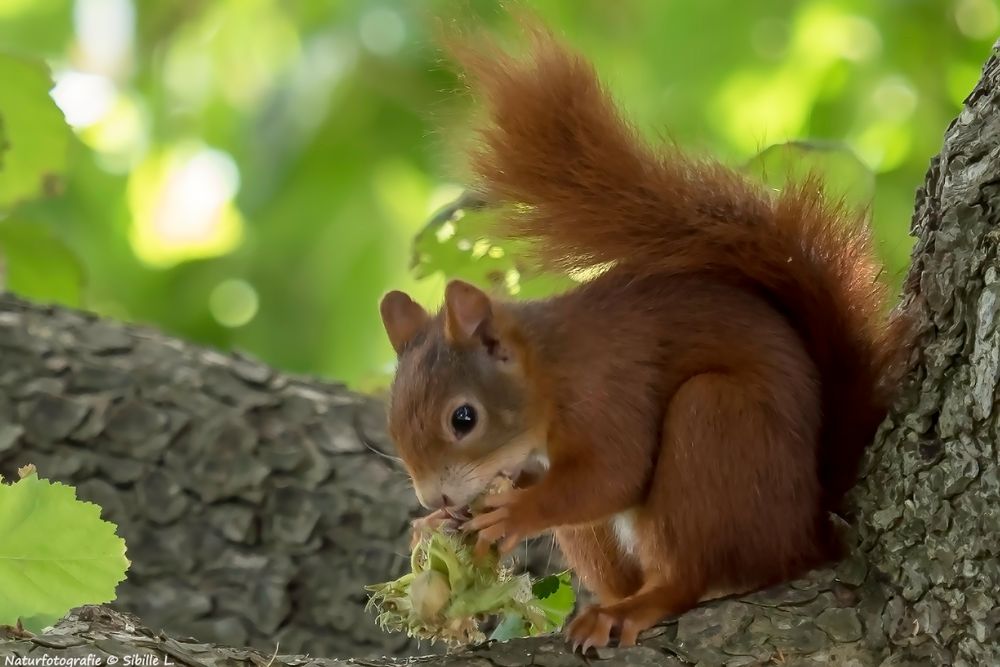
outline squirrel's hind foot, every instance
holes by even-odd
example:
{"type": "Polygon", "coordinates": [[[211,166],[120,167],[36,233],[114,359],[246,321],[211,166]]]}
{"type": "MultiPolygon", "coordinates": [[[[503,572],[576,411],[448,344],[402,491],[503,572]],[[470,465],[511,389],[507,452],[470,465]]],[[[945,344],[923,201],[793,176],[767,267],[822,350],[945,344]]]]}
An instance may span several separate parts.
{"type": "Polygon", "coordinates": [[[612,605],[593,605],[580,612],[567,627],[566,636],[575,651],[585,654],[589,649],[609,646],[616,638],[618,647],[635,646],[640,633],[667,617],[686,611],[697,603],[697,597],[689,601],[690,596],[679,596],[675,588],[664,586],[649,587],[612,605]]]}

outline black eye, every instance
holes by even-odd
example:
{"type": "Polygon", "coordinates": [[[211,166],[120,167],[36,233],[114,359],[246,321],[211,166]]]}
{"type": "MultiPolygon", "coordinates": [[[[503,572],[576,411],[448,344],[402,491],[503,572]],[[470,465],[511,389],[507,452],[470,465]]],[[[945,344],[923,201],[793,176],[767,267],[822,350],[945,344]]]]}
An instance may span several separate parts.
{"type": "Polygon", "coordinates": [[[474,407],[468,404],[464,404],[455,409],[451,417],[451,425],[455,433],[460,437],[466,435],[473,430],[477,421],[477,413],[474,407]]]}

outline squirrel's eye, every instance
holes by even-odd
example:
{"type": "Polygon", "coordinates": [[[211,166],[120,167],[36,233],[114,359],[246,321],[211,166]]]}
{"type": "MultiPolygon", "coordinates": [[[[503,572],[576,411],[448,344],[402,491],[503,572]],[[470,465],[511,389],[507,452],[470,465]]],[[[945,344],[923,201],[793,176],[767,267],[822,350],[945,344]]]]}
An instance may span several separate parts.
{"type": "Polygon", "coordinates": [[[451,426],[455,433],[460,437],[466,435],[473,430],[477,422],[477,414],[475,408],[468,404],[463,404],[454,410],[451,417],[451,426]]]}

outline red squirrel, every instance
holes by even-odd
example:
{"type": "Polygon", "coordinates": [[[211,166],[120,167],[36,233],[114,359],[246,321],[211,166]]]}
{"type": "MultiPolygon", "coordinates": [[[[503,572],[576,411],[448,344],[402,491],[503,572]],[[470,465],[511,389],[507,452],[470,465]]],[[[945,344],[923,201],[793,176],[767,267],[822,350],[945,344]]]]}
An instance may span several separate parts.
{"type": "Polygon", "coordinates": [[[483,41],[453,49],[487,113],[470,160],[480,194],[503,209],[496,235],[530,242],[543,266],[558,270],[591,269],[595,276],[563,294],[536,301],[505,301],[457,279],[446,286],[443,308],[432,315],[401,291],[388,292],[381,301],[381,317],[399,360],[388,407],[390,433],[425,508],[465,505],[501,472],[531,481],[489,500],[489,510],[468,522],[482,546],[499,543],[504,553],[528,537],[552,530],[567,562],[599,602],[578,614],[566,630],[575,647],[635,644],[639,631],[714,596],[746,592],[789,580],[839,556],[830,517],[854,482],[862,453],[886,413],[892,382],[885,381],[904,347],[900,318],[891,318],[864,218],[825,196],[816,179],[808,178],[775,192],[716,162],[685,157],[674,146],[653,148],[626,122],[588,62],[540,28],[530,28],[531,52],[521,59],[483,41]]]}

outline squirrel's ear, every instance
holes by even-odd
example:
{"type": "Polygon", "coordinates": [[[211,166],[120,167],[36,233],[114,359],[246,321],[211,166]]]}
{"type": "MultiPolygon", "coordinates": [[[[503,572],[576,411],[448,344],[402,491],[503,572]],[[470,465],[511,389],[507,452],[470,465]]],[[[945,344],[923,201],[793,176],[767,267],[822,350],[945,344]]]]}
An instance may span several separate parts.
{"type": "Polygon", "coordinates": [[[429,317],[426,311],[406,294],[400,291],[390,291],[382,299],[380,306],[381,315],[385,329],[391,344],[398,355],[406,345],[426,323],[429,317]]]}
{"type": "Polygon", "coordinates": [[[445,314],[445,331],[446,337],[450,342],[462,344],[471,340],[479,333],[483,333],[484,325],[488,325],[492,312],[491,301],[487,294],[473,285],[460,280],[451,280],[446,287],[444,308],[445,314]]]}

